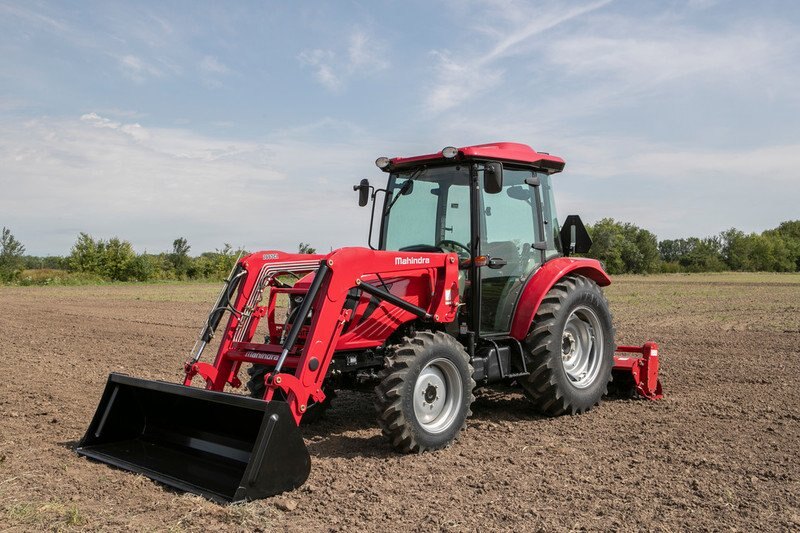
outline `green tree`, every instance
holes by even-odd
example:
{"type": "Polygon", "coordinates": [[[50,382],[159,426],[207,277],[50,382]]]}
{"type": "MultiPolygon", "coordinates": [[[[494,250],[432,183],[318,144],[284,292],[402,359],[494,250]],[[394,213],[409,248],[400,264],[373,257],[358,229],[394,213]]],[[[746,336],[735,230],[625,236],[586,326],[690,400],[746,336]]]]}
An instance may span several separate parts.
{"type": "Polygon", "coordinates": [[[794,264],[794,270],[800,271],[800,220],[782,222],[777,228],[764,232],[765,235],[771,236],[775,235],[781,237],[783,241],[790,259],[794,264]]]}
{"type": "Polygon", "coordinates": [[[16,239],[8,228],[3,227],[0,236],[0,280],[7,281],[13,279],[24,265],[23,256],[26,248],[16,239]]]}
{"type": "Polygon", "coordinates": [[[66,270],[68,266],[67,258],[59,256],[48,256],[40,257],[27,255],[23,259],[23,268],[28,269],[49,269],[66,270]]]}
{"type": "Polygon", "coordinates": [[[730,228],[720,234],[722,245],[721,250],[722,258],[730,269],[735,270],[753,270],[752,261],[753,247],[755,234],[747,235],[743,232],[734,228],[730,228]]]}
{"type": "Polygon", "coordinates": [[[311,247],[309,243],[306,243],[300,242],[298,246],[298,253],[303,254],[315,254],[316,252],[316,248],[311,247]]]}
{"type": "Polygon", "coordinates": [[[202,254],[193,261],[189,273],[190,277],[197,278],[204,278],[218,280],[224,279],[230,272],[239,257],[248,253],[242,248],[234,250],[230,244],[225,243],[222,249],[216,249],[215,252],[206,252],[202,254]]]}
{"type": "Polygon", "coordinates": [[[136,256],[130,264],[127,272],[130,280],[141,281],[147,281],[155,279],[161,279],[162,277],[161,273],[157,267],[157,265],[151,258],[156,257],[148,253],[143,253],[136,256]]]}
{"type": "Polygon", "coordinates": [[[657,240],[654,234],[631,223],[621,223],[609,218],[605,218],[588,227],[593,243],[588,255],[603,262],[608,272],[612,274],[631,273],[648,273],[658,271],[660,266],[659,262],[660,258],[657,240]]]}
{"type": "Polygon", "coordinates": [[[73,271],[102,275],[105,244],[102,240],[95,240],[88,234],[81,232],[76,242],[72,247],[68,261],[69,269],[73,271]]]}
{"type": "Polygon", "coordinates": [[[677,240],[664,240],[659,242],[658,245],[659,253],[662,261],[672,263],[677,262],[683,252],[681,248],[683,242],[682,238],[677,240]]]}
{"type": "Polygon", "coordinates": [[[170,256],[170,261],[177,275],[182,276],[186,275],[190,265],[191,261],[188,254],[191,248],[186,239],[182,237],[173,240],[173,250],[170,256]]]}
{"type": "Polygon", "coordinates": [[[685,240],[683,247],[684,252],[678,259],[679,264],[688,272],[698,272],[721,271],[727,269],[722,256],[722,244],[719,238],[715,237],[701,239],[692,237],[685,240]]]}
{"type": "Polygon", "coordinates": [[[135,278],[134,274],[134,270],[136,255],[130,242],[121,240],[116,237],[112,237],[104,246],[102,261],[102,274],[108,278],[115,281],[127,281],[135,278]]]}

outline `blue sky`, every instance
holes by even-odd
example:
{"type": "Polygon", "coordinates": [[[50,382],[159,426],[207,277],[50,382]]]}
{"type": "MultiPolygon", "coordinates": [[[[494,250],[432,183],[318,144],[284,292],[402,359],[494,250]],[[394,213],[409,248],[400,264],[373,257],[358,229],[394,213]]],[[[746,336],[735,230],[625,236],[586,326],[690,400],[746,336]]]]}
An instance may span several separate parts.
{"type": "Polygon", "coordinates": [[[376,182],[385,178],[373,165],[375,157],[427,153],[441,148],[497,141],[520,141],[566,158],[568,167],[555,181],[560,216],[578,212],[587,222],[610,216],[646,227],[662,238],[711,235],[733,226],[758,232],[800,215],[800,3],[790,1],[558,1],[168,2],[0,2],[0,219],[33,254],[66,254],[80,230],[101,238],[116,236],[130,240],[138,251],[166,251],[175,237],[186,236],[196,253],[230,243],[253,249],[295,249],[300,240],[322,249],[365,244],[369,210],[358,208],[351,186],[365,176],[376,182]]]}

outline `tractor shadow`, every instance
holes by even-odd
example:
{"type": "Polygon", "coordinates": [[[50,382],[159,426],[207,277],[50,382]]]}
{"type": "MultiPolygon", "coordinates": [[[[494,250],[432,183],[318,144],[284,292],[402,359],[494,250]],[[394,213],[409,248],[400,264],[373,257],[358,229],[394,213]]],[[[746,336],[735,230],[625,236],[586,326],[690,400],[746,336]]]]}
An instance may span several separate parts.
{"type": "Polygon", "coordinates": [[[547,418],[536,413],[529,402],[518,388],[509,386],[481,387],[475,391],[475,400],[472,405],[472,413],[471,421],[490,422],[509,422],[539,420],[547,418]]]}
{"type": "MultiPolygon", "coordinates": [[[[374,457],[378,458],[396,457],[397,453],[383,436],[377,423],[372,392],[339,391],[331,407],[319,421],[302,426],[302,434],[312,457],[335,458],[374,457]]],[[[475,400],[472,405],[472,415],[467,424],[481,428],[489,424],[515,422],[528,422],[547,418],[535,413],[526,398],[515,387],[485,387],[475,391],[475,400]]]]}
{"type": "Polygon", "coordinates": [[[314,457],[327,458],[381,457],[393,455],[393,451],[383,437],[377,424],[372,392],[343,390],[338,392],[330,407],[320,419],[312,423],[301,424],[302,434],[310,454],[314,457]]]}
{"type": "MultiPolygon", "coordinates": [[[[319,458],[396,457],[397,453],[383,436],[377,423],[372,391],[338,391],[329,410],[316,422],[302,425],[302,434],[311,455],[319,458]]],[[[468,425],[476,428],[491,427],[496,424],[528,423],[551,420],[537,413],[518,387],[493,385],[474,390],[475,400],[472,405],[472,415],[468,420],[468,425]]],[[[602,401],[630,401],[630,397],[626,395],[606,395],[602,401]]]]}

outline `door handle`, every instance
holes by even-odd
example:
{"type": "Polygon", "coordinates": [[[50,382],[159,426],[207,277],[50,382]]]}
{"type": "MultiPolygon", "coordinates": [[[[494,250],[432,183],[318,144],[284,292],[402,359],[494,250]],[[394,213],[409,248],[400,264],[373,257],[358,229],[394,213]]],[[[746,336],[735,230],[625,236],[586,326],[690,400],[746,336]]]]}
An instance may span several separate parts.
{"type": "Polygon", "coordinates": [[[507,265],[507,261],[501,258],[490,258],[487,264],[488,268],[493,269],[499,269],[507,265]]]}

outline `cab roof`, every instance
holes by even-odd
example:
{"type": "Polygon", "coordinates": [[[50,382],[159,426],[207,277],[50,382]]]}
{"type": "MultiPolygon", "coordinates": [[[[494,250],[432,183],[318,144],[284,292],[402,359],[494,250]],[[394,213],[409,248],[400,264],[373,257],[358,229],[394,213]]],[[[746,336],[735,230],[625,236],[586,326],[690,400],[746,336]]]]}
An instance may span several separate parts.
{"type": "MultiPolygon", "coordinates": [[[[545,153],[537,152],[529,146],[524,144],[511,142],[497,142],[463,147],[459,148],[454,161],[473,159],[483,159],[496,160],[534,166],[552,174],[563,170],[566,162],[562,158],[545,153]]],[[[414,166],[427,162],[444,162],[449,160],[445,158],[441,150],[435,153],[409,157],[399,157],[391,158],[389,166],[383,170],[388,171],[414,166]]]]}

